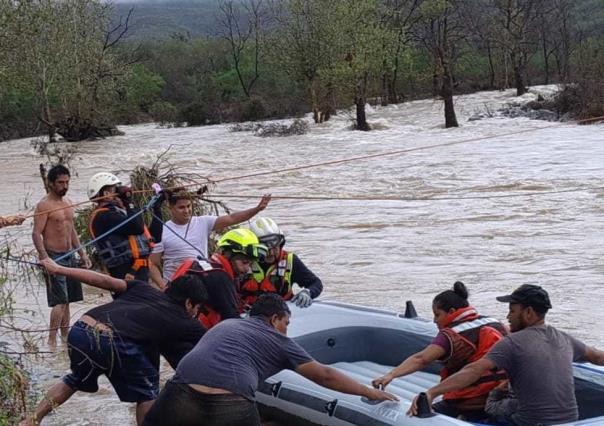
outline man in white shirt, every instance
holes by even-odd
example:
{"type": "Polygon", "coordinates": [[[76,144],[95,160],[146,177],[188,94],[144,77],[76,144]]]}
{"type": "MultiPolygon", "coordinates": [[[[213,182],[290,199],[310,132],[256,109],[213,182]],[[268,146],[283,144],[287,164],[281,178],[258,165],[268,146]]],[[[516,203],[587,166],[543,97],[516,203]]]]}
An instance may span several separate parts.
{"type": "Polygon", "coordinates": [[[162,241],[156,244],[150,257],[150,271],[152,280],[162,289],[183,260],[200,257],[206,259],[208,258],[208,242],[211,231],[219,232],[228,227],[248,220],[266,208],[271,199],[270,194],[263,196],[256,207],[221,216],[192,216],[192,209],[191,194],[183,191],[173,193],[167,196],[171,220],[167,221],[163,228],[162,241]],[[163,276],[158,267],[163,264],[163,276]]]}

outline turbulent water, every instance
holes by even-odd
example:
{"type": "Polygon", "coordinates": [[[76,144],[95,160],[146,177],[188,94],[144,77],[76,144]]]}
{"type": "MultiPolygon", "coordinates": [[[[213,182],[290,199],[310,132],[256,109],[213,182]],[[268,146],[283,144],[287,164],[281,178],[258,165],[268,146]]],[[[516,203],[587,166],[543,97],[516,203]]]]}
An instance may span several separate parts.
{"type": "MultiPolygon", "coordinates": [[[[475,112],[495,111],[500,105],[518,100],[511,91],[482,93],[455,98],[460,128],[443,129],[442,102],[427,100],[368,110],[368,118],[377,130],[368,133],[349,131],[351,115],[342,113],[326,124],[312,125],[309,134],[282,138],[260,138],[245,132],[231,133],[226,125],[196,128],[159,129],[154,125],[124,127],[125,136],[81,144],[70,191],[73,200],[84,200],[87,179],[98,170],[112,171],[127,179],[127,171],[139,164],[153,164],[158,154],[171,147],[169,158],[181,170],[221,178],[294,166],[463,140],[471,142],[284,173],[222,182],[213,191],[223,194],[304,196],[405,198],[405,201],[297,200],[274,200],[264,214],[273,217],[287,234],[287,247],[297,252],[305,263],[322,278],[325,288],[322,298],[399,310],[411,298],[422,316],[430,316],[431,297],[462,279],[471,290],[471,301],[479,310],[504,320],[507,307],[494,301],[494,296],[509,292],[522,283],[542,284],[549,292],[554,306],[547,321],[591,343],[602,347],[604,315],[603,253],[604,205],[604,127],[504,118],[496,116],[477,121],[466,121],[475,112]]],[[[43,196],[37,170],[40,160],[26,140],[2,143],[3,188],[0,192],[0,213],[12,213],[43,196]]],[[[46,420],[45,424],[132,424],[134,410],[127,404],[120,404],[105,381],[97,395],[78,394],[46,420]]],[[[37,313],[28,326],[41,328],[47,324],[44,289],[36,284],[32,290],[18,292],[17,306],[37,313]]],[[[36,385],[44,388],[69,368],[65,352],[34,363],[36,385]]],[[[75,318],[89,307],[107,299],[98,292],[88,292],[86,302],[74,305],[72,314],[75,318]]],[[[29,247],[30,224],[16,230],[4,230],[29,247]]],[[[255,205],[257,199],[228,199],[230,208],[241,209],[255,205]]]]}

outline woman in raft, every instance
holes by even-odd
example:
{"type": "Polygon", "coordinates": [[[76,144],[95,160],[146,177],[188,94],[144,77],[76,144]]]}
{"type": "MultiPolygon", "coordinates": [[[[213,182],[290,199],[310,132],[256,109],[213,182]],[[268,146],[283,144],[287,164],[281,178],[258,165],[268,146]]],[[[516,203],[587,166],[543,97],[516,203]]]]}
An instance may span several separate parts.
{"type": "MultiPolygon", "coordinates": [[[[423,369],[436,360],[445,364],[440,373],[442,380],[458,371],[466,365],[484,356],[492,346],[500,340],[507,332],[503,324],[492,318],[481,316],[468,302],[468,290],[462,282],[456,281],[452,290],[443,291],[434,298],[432,307],[434,315],[434,320],[440,332],[424,350],[410,356],[399,365],[383,376],[372,381],[374,387],[385,387],[395,378],[407,375],[423,369]]],[[[432,408],[437,412],[446,415],[476,421],[487,418],[484,412],[485,402],[490,391],[502,382],[504,377],[502,372],[489,372],[473,385],[462,390],[444,394],[443,400],[434,404],[432,408]]]]}

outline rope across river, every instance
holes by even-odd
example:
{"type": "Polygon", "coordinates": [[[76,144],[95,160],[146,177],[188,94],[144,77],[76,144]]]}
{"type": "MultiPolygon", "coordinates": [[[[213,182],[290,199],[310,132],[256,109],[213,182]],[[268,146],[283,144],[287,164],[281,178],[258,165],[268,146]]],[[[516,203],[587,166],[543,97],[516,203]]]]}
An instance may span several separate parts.
{"type": "MultiPolygon", "coordinates": [[[[215,184],[230,181],[247,179],[248,178],[278,174],[320,167],[389,156],[394,156],[414,152],[458,145],[505,137],[558,127],[559,123],[555,124],[488,136],[479,137],[403,149],[351,157],[278,169],[257,172],[214,179],[209,179],[209,183],[215,184]]],[[[459,197],[444,198],[387,196],[369,197],[306,196],[278,195],[273,196],[273,199],[293,199],[314,201],[325,200],[340,200],[347,201],[360,200],[383,201],[407,201],[430,200],[461,199],[506,198],[519,196],[522,197],[532,195],[547,194],[565,192],[576,192],[586,190],[584,187],[559,191],[537,192],[529,194],[512,194],[486,197],[480,196],[459,198],[459,197]]],[[[62,207],[30,214],[24,217],[28,218],[48,214],[62,209],[76,207],[93,202],[98,201],[104,197],[78,202],[62,207]]],[[[604,120],[604,116],[575,121],[576,124],[585,124],[604,120]]],[[[201,183],[192,183],[164,189],[169,190],[197,186],[201,186],[201,183]]],[[[222,194],[221,198],[252,198],[247,196],[232,194],[222,194]]],[[[132,191],[138,194],[154,192],[151,188],[132,191]]],[[[217,197],[219,195],[211,194],[217,197]]]]}

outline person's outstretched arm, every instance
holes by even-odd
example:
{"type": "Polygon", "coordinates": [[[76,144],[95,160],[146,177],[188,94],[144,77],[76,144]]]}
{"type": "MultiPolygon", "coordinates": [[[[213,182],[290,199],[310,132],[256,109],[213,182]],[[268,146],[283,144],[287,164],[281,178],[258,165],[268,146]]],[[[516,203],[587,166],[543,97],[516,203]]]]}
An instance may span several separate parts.
{"type": "Polygon", "coordinates": [[[584,359],[589,362],[597,365],[604,366],[604,351],[596,349],[597,348],[587,346],[585,352],[584,359]]]}
{"type": "MultiPolygon", "coordinates": [[[[434,398],[448,392],[463,389],[475,383],[484,373],[497,367],[495,363],[486,357],[484,357],[476,361],[467,365],[458,372],[445,379],[437,385],[427,390],[426,394],[430,407],[434,398]]],[[[418,397],[416,396],[408,412],[409,415],[418,415],[418,410],[417,405],[418,397]]]]}
{"type": "Polygon", "coordinates": [[[386,387],[393,379],[410,374],[423,369],[433,362],[441,358],[446,355],[446,351],[441,346],[430,344],[423,350],[410,356],[399,365],[383,376],[372,381],[372,385],[376,388],[380,386],[386,387]]]}
{"type": "Polygon", "coordinates": [[[121,293],[127,291],[127,284],[125,280],[114,278],[110,276],[93,271],[84,269],[66,267],[59,265],[50,258],[43,259],[40,259],[40,263],[46,270],[50,274],[62,275],[95,287],[111,291],[117,293],[121,293]]]}
{"type": "Polygon", "coordinates": [[[220,216],[216,219],[212,230],[218,232],[227,227],[241,223],[250,219],[260,212],[264,210],[268,205],[271,199],[271,194],[266,194],[268,195],[264,195],[256,207],[232,213],[228,215],[220,216]]]}
{"type": "Polygon", "coordinates": [[[331,367],[322,364],[316,361],[311,361],[298,366],[295,371],[306,378],[324,387],[348,394],[363,396],[369,399],[382,401],[386,400],[393,401],[398,401],[397,397],[389,393],[366,386],[354,380],[346,375],[331,367]]]}

